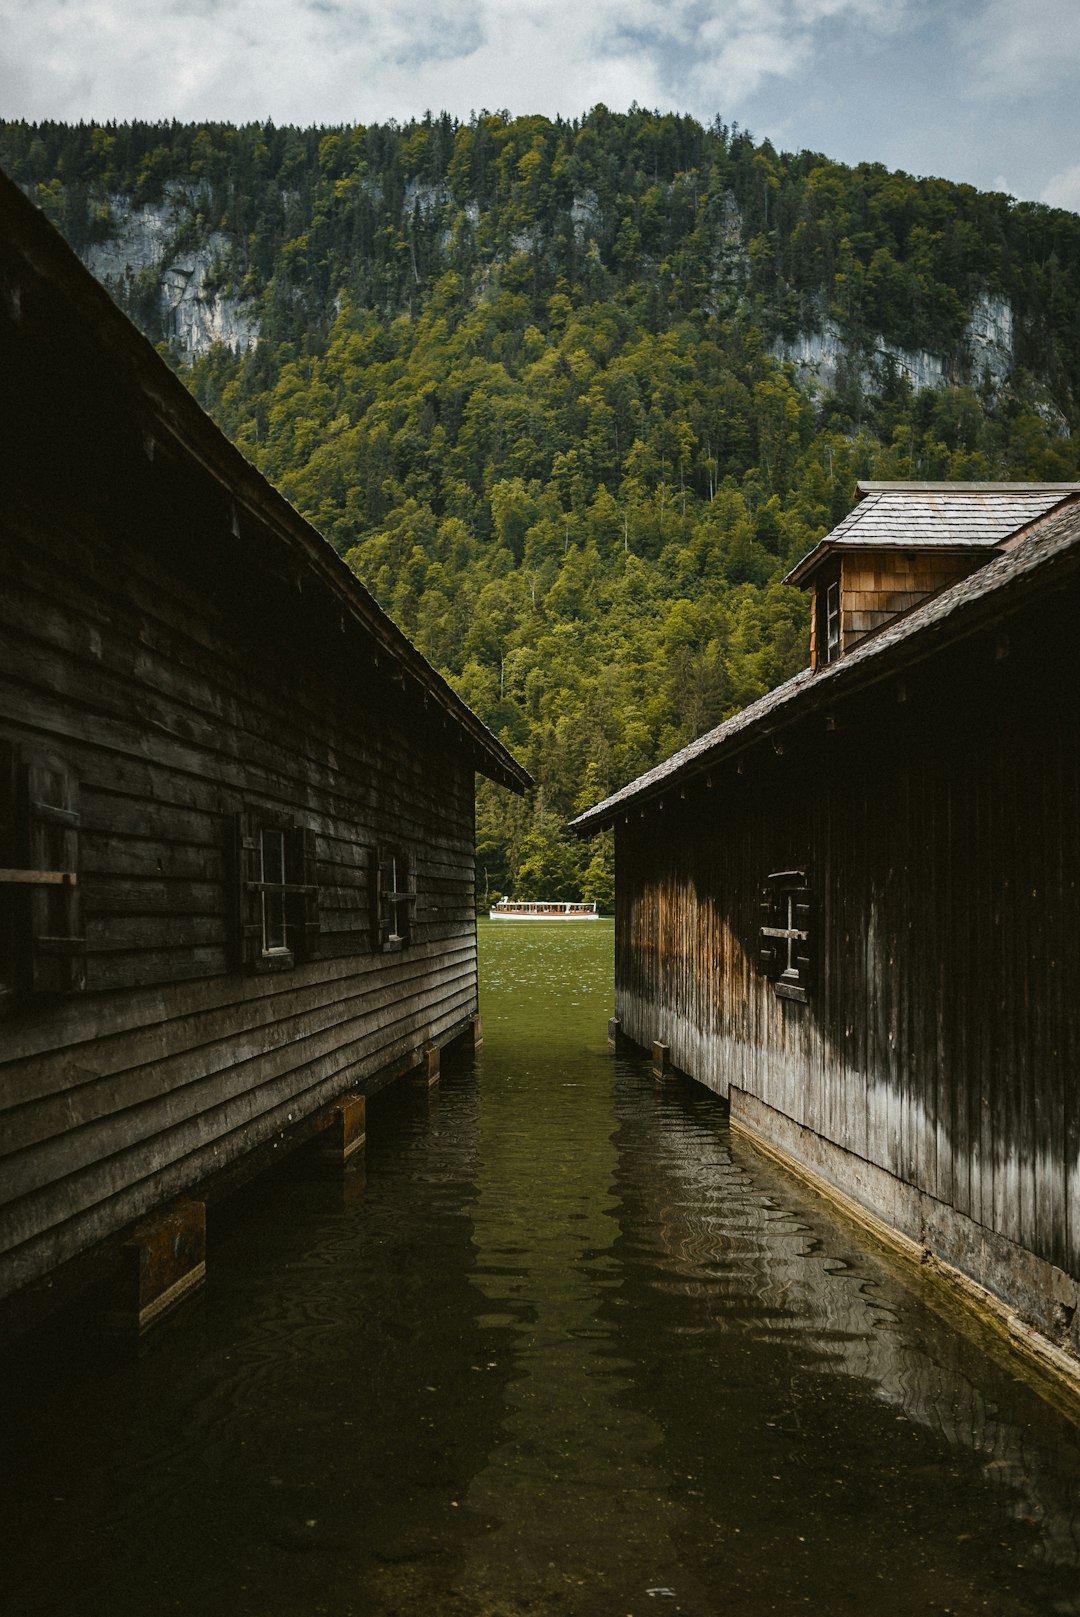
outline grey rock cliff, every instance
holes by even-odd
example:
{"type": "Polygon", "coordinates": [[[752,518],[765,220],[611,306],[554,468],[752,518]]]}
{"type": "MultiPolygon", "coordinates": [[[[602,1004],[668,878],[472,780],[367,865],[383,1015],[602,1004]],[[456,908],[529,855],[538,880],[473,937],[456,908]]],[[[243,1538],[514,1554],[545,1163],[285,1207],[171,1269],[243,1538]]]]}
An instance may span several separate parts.
{"type": "Polygon", "coordinates": [[[254,304],[215,284],[214,273],[229,251],[230,242],[222,232],[199,233],[199,207],[203,197],[198,187],[170,186],[162,203],[131,208],[130,198],[116,194],[108,199],[114,228],[108,240],[91,245],[82,253],[87,266],[125,308],[131,308],[141,286],[156,282],[154,295],[163,338],[176,344],[187,360],[205,352],[215,343],[223,343],[235,352],[254,347],[258,339],[258,324],[254,304]],[[180,244],[191,238],[199,244],[186,249],[180,244]]]}
{"type": "Polygon", "coordinates": [[[905,349],[878,337],[869,356],[855,351],[836,322],[825,317],[816,331],[800,333],[795,339],[772,343],[772,353],[783,361],[791,361],[800,377],[827,389],[835,386],[842,367],[854,368],[861,386],[872,392],[882,388],[890,366],[906,378],[914,391],[966,384],[978,386],[987,375],[994,388],[1006,383],[1014,364],[1014,326],[1012,309],[1006,298],[984,293],[974,305],[959,352],[950,359],[930,351],[905,349]]]}

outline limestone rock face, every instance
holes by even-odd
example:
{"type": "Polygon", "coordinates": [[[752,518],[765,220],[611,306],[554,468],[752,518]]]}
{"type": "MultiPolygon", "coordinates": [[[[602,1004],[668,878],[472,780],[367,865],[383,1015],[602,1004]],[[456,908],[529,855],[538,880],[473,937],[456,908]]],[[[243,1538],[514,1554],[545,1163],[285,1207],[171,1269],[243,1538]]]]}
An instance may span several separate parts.
{"type": "Polygon", "coordinates": [[[156,270],[163,256],[167,254],[171,239],[179,223],[165,208],[147,207],[131,210],[129,197],[114,193],[107,198],[114,234],[107,240],[88,246],[81,256],[96,278],[112,290],[136,278],[149,269],[156,270]]]}
{"type": "Polygon", "coordinates": [[[258,325],[253,302],[233,295],[215,283],[215,272],[225,259],[231,243],[222,232],[199,232],[199,207],[203,198],[198,186],[170,186],[162,203],[133,208],[129,196],[115,195],[108,199],[114,229],[108,240],[90,245],[82,254],[88,267],[124,308],[131,310],[150,280],[164,339],[175,343],[189,361],[216,343],[223,343],[235,352],[254,347],[258,339],[258,325]]]}
{"type": "Polygon", "coordinates": [[[1014,324],[1012,308],[1005,298],[984,293],[974,305],[959,352],[949,358],[926,350],[908,350],[877,338],[869,355],[855,351],[836,322],[826,317],[817,330],[801,333],[793,340],[780,339],[771,346],[778,359],[791,362],[802,377],[824,388],[834,388],[843,368],[853,369],[860,386],[874,393],[884,385],[890,368],[907,378],[914,392],[966,384],[977,386],[987,375],[995,388],[1006,382],[1014,364],[1014,324]]]}
{"type": "Polygon", "coordinates": [[[432,216],[438,209],[446,206],[452,202],[452,195],[446,183],[433,184],[422,182],[418,179],[412,179],[405,185],[403,211],[410,215],[416,208],[422,217],[432,216]]]}
{"type": "Polygon", "coordinates": [[[1004,297],[985,294],[979,300],[972,312],[967,332],[976,380],[980,380],[985,372],[996,387],[1008,378],[1014,353],[1014,320],[1012,307],[1004,297]]]}
{"type": "Polygon", "coordinates": [[[206,285],[207,277],[229,246],[225,236],[215,231],[200,247],[162,268],[159,304],[167,339],[175,342],[189,358],[206,351],[213,343],[223,343],[235,352],[254,347],[258,339],[257,322],[250,304],[206,285]]]}
{"type": "MultiPolygon", "coordinates": [[[[256,304],[230,291],[226,269],[231,242],[223,231],[207,231],[202,213],[209,199],[204,186],[197,182],[171,182],[161,203],[133,208],[130,196],[115,195],[108,198],[113,227],[109,239],[86,248],[83,256],[88,266],[129,312],[155,306],[162,335],[189,360],[221,342],[237,353],[256,346],[259,334],[256,304]]],[[[878,337],[869,349],[853,346],[837,322],[825,316],[816,327],[770,345],[775,358],[792,363],[803,380],[832,389],[845,375],[869,392],[880,392],[892,371],[906,377],[914,391],[988,381],[997,389],[1008,381],[1014,362],[1014,314],[1006,298],[986,293],[974,305],[962,343],[953,355],[901,348],[878,337]]],[[[749,276],[749,259],[743,239],[742,217],[734,195],[728,193],[723,202],[721,239],[706,303],[715,313],[739,296],[749,276]]],[[[411,180],[404,190],[403,212],[428,217],[453,203],[448,187],[411,180]]],[[[582,244],[594,235],[602,212],[598,196],[587,190],[573,199],[570,214],[575,234],[582,244]]],[[[539,225],[512,238],[512,251],[531,251],[540,245],[539,225]]],[[[481,213],[473,200],[463,210],[469,225],[476,227],[481,213]]],[[[452,244],[453,230],[444,231],[443,248],[452,244]]]]}
{"type": "Polygon", "coordinates": [[[597,193],[591,190],[587,190],[575,196],[571,204],[570,215],[578,242],[584,241],[587,234],[595,230],[602,216],[601,204],[597,193]]]}

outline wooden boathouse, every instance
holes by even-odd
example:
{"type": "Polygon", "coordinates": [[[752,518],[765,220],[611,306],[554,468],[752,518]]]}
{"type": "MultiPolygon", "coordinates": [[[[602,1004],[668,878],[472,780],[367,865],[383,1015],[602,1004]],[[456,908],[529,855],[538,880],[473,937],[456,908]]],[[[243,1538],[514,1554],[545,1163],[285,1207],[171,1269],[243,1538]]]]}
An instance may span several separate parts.
{"type": "Polygon", "coordinates": [[[145,1321],[201,1278],[204,1202],[283,1148],[315,1133],[340,1161],[363,1140],[364,1094],[406,1070],[436,1074],[440,1048],[475,1031],[474,770],[520,792],[529,777],[382,612],[328,545],[227,441],[38,211],[0,178],[0,341],[5,477],[0,557],[0,1316],[14,1324],[33,1316],[48,1297],[123,1266],[131,1281],[123,1307],[145,1321]]]}
{"type": "Polygon", "coordinates": [[[853,512],[788,577],[813,593],[812,667],[574,821],[582,836],[612,826],[616,851],[616,1031],[653,1051],[657,1071],[682,1070],[729,1099],[732,1121],[979,1288],[993,1308],[1069,1373],[1080,1370],[1080,955],[1073,932],[1080,918],[1080,486],[1066,485],[867,484],[853,512]]]}

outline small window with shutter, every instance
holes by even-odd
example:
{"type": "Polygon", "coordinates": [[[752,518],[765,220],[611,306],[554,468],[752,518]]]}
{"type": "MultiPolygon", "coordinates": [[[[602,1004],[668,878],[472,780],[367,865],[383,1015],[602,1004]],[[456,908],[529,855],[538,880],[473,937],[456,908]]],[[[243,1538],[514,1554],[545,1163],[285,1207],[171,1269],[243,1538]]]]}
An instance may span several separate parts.
{"type": "Polygon", "coordinates": [[[411,860],[407,852],[393,845],[373,848],[370,857],[370,877],[372,936],[374,949],[386,952],[404,948],[412,941],[413,915],[416,899],[411,860]]]}
{"type": "Polygon", "coordinates": [[[773,872],[762,887],[760,901],[759,969],[772,980],[778,997],[805,1002],[812,986],[813,974],[814,919],[812,894],[807,884],[805,870],[773,872]]]}
{"type": "Polygon", "coordinates": [[[51,754],[18,749],[10,742],[0,742],[0,1010],[15,1003],[19,995],[64,994],[83,990],[86,979],[86,944],[79,883],[81,824],[79,781],[63,760],[51,754]]]}
{"type": "Polygon", "coordinates": [[[232,952],[235,965],[248,972],[268,972],[291,968],[318,955],[320,932],[316,842],[314,831],[275,811],[244,810],[232,817],[230,824],[230,883],[232,903],[232,952]]]}

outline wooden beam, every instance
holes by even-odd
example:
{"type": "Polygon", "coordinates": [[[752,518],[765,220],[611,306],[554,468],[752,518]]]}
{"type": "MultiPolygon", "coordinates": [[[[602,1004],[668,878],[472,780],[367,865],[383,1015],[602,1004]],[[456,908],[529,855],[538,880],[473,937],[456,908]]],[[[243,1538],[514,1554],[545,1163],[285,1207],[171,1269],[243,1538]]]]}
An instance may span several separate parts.
{"type": "Polygon", "coordinates": [[[107,1323],[114,1328],[139,1334],[161,1319],[204,1282],[206,1273],[205,1202],[183,1199],[140,1222],[123,1246],[124,1264],[107,1316],[107,1323]]]}
{"type": "Polygon", "coordinates": [[[2,868],[0,872],[0,883],[19,885],[48,885],[75,886],[79,883],[77,872],[63,871],[2,868]]]}
{"type": "Polygon", "coordinates": [[[324,1126],[320,1134],[319,1149],[321,1157],[326,1161],[344,1165],[365,1147],[366,1139],[366,1100],[363,1094],[347,1094],[335,1103],[326,1114],[324,1126]]]}

